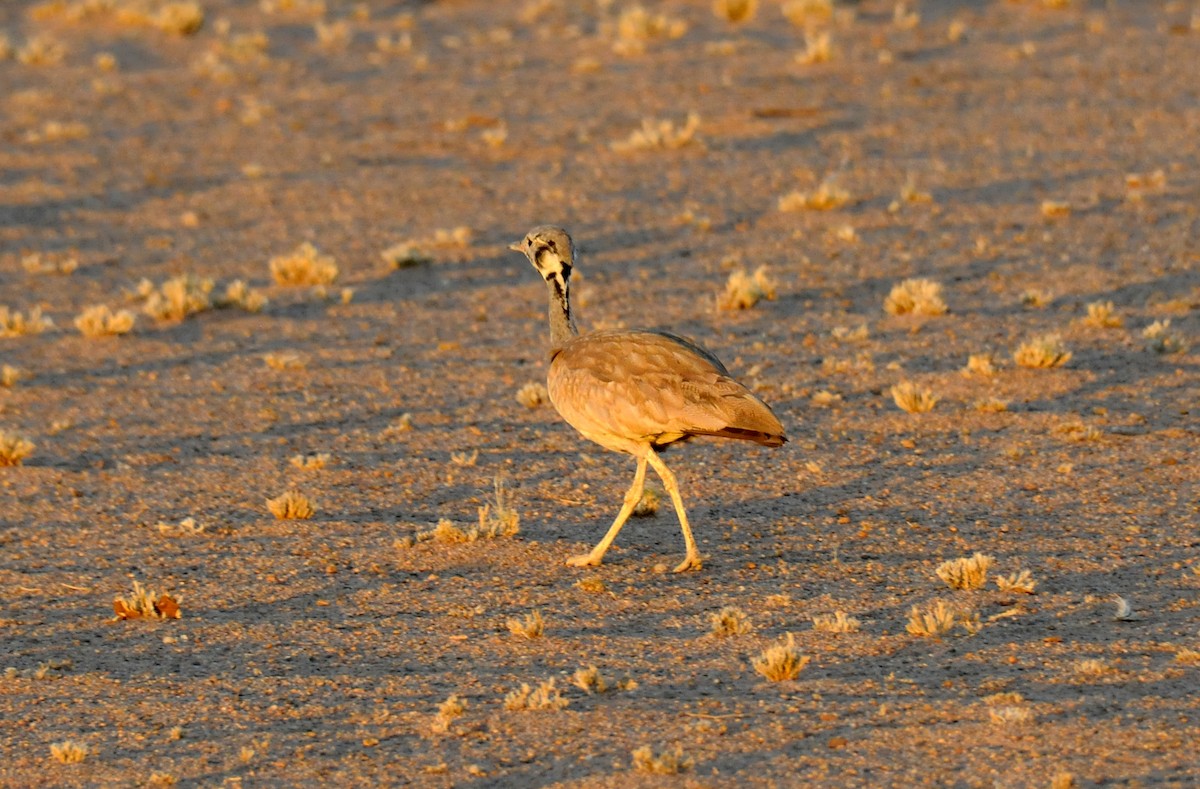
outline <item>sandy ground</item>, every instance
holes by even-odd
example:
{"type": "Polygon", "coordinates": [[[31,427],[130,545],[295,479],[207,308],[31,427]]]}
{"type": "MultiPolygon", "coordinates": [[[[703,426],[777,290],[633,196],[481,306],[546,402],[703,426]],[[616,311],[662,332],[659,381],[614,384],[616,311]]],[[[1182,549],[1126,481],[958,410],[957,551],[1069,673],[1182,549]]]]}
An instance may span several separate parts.
{"type": "Polygon", "coordinates": [[[620,2],[306,4],[211,1],[200,31],[185,37],[115,12],[0,3],[9,58],[0,62],[0,305],[53,318],[54,329],[0,339],[0,361],[22,374],[0,390],[0,428],[37,445],[22,464],[0,474],[0,784],[7,786],[388,784],[429,786],[1192,785],[1200,769],[1200,559],[1196,350],[1156,353],[1142,330],[1167,319],[1172,340],[1199,348],[1200,28],[1189,2],[992,2],[852,3],[810,33],[830,33],[829,62],[799,63],[806,36],[767,1],[750,22],[734,26],[704,2],[652,5],[677,26],[640,45],[619,26],[620,2]],[[670,507],[630,523],[600,568],[566,568],[562,560],[597,541],[617,510],[634,463],[581,440],[548,406],[525,407],[516,392],[546,375],[545,286],[508,244],[543,221],[568,226],[580,247],[578,310],[583,327],[653,326],[695,336],[776,409],[792,440],[780,450],[701,440],[669,453],[707,563],[701,572],[670,574],[684,547],[670,507]],[[132,291],[188,272],[223,288],[240,278],[270,299],[263,310],[211,309],[177,321],[151,319],[132,291]],[[503,479],[520,533],[468,543],[413,539],[445,520],[466,531],[503,479]],[[322,289],[276,285],[267,262],[307,241],[338,262],[338,280],[322,289]],[[947,315],[889,316],[881,306],[895,282],[917,275],[942,282],[947,315]],[[112,602],[139,582],[180,599],[181,619],[113,621],[112,602]],[[731,272],[764,265],[777,296],[740,312],[713,306],[731,272]],[[985,590],[951,590],[934,573],[940,562],[979,552],[996,558],[985,590]],[[795,681],[768,682],[751,663],[788,634],[809,662],[795,681]],[[72,321],[94,303],[137,313],[136,327],[121,337],[85,338],[72,321]],[[1028,370],[1011,359],[1022,340],[1056,332],[1073,355],[1062,367],[1028,370]],[[909,612],[941,602],[977,621],[936,638],[907,633],[909,612]],[[690,112],[700,124],[659,147],[620,150],[646,118],[684,128],[690,112]],[[509,693],[554,679],[565,708],[509,710],[509,693]],[[311,520],[275,520],[264,502],[293,487],[317,503],[311,520]],[[929,414],[903,412],[888,392],[908,379],[941,398],[929,414]],[[845,201],[828,209],[779,210],[779,198],[825,185],[845,201]],[[633,751],[683,752],[674,776],[639,769],[633,751]],[[749,633],[715,636],[710,617],[727,606],[748,616],[749,633]],[[842,610],[861,622],[857,633],[818,632],[812,619],[842,610]],[[427,262],[393,268],[380,252],[409,242],[427,262]],[[1088,325],[1087,304],[1111,301],[1120,327],[1088,325]],[[1027,569],[1035,594],[999,590],[994,579],[1027,569]],[[506,624],[537,611],[545,633],[527,640],[506,624]],[[594,665],[610,689],[588,694],[572,678],[594,665]],[[68,741],[87,747],[83,761],[62,764],[50,747],[68,741]],[[995,374],[963,374],[969,355],[991,353],[995,374]],[[324,468],[296,469],[292,457],[328,453],[324,468]],[[464,708],[438,725],[438,707],[455,694],[464,708]]]}

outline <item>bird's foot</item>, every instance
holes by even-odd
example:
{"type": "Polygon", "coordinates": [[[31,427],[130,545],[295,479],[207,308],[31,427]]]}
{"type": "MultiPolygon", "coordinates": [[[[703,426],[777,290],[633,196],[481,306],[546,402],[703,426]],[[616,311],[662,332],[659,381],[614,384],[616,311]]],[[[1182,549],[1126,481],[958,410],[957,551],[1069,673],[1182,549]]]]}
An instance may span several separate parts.
{"type": "Polygon", "coordinates": [[[673,572],[678,573],[690,570],[698,570],[702,569],[702,559],[698,552],[694,554],[688,554],[686,558],[678,565],[674,568],[673,572]]]}
{"type": "Polygon", "coordinates": [[[602,557],[589,553],[570,557],[566,560],[566,564],[573,567],[592,566],[600,566],[602,557]]]}

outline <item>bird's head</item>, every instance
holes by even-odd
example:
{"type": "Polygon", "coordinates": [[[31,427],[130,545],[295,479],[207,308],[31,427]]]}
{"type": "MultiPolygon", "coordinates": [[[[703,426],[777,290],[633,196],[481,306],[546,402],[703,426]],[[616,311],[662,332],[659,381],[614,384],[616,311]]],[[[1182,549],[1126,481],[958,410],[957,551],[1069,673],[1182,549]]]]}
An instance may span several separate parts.
{"type": "Polygon", "coordinates": [[[564,292],[574,263],[575,252],[573,243],[568,233],[563,229],[556,226],[545,225],[536,227],[529,231],[522,240],[510,245],[510,249],[524,254],[546,282],[552,285],[558,284],[564,292]]]}

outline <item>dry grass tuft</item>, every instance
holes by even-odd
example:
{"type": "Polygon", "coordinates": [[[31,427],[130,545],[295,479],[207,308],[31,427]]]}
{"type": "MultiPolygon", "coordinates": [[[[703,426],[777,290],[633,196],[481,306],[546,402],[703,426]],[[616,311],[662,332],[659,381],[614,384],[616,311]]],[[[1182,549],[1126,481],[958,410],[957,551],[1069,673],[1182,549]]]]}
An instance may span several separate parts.
{"type": "Polygon", "coordinates": [[[685,123],[677,128],[672,120],[656,120],[649,118],[643,119],[641,128],[632,132],[626,139],[610,142],[610,148],[617,152],[625,152],[650,149],[676,149],[692,143],[696,132],[700,124],[700,116],[695,112],[689,112],[685,123]]]}
{"type": "Polygon", "coordinates": [[[684,754],[681,746],[676,745],[674,749],[666,750],[656,753],[651,746],[647,745],[632,751],[632,759],[633,767],[640,772],[662,775],[674,775],[692,768],[693,760],[684,754]]]}
{"type": "Polygon", "coordinates": [[[310,519],[316,512],[315,504],[303,494],[293,489],[286,491],[277,497],[266,501],[267,507],[276,519],[282,520],[303,519],[310,519]]]}
{"type": "Polygon", "coordinates": [[[1049,290],[1033,288],[1025,290],[1021,295],[1021,302],[1023,306],[1035,309],[1042,309],[1049,305],[1053,300],[1053,295],[1049,290]]]}
{"type": "Polygon", "coordinates": [[[318,470],[326,467],[332,456],[328,453],[313,453],[305,455],[298,454],[289,459],[289,463],[294,467],[301,470],[306,471],[318,470]]]}
{"type": "Polygon", "coordinates": [[[45,274],[66,275],[73,273],[79,266],[78,258],[74,254],[60,255],[52,255],[35,252],[22,256],[21,261],[22,266],[27,273],[39,275],[45,274]]]}
{"type": "Polygon", "coordinates": [[[1171,354],[1180,353],[1186,350],[1188,346],[1183,336],[1170,330],[1171,320],[1157,320],[1142,331],[1141,335],[1148,349],[1158,354],[1171,354]]]}
{"type": "Polygon", "coordinates": [[[244,280],[237,279],[227,285],[223,296],[218,302],[218,306],[239,308],[251,313],[259,313],[269,301],[260,291],[250,288],[244,280]]]}
{"type": "Polygon", "coordinates": [[[107,305],[95,305],[86,309],[75,319],[74,324],[83,335],[89,337],[98,337],[122,335],[132,330],[136,319],[133,313],[127,310],[120,310],[114,314],[107,305]]]}
{"type": "Polygon", "coordinates": [[[23,371],[11,365],[5,364],[0,366],[0,386],[7,387],[12,387],[25,376],[23,371]]]}
{"type": "Polygon", "coordinates": [[[920,387],[909,381],[903,381],[891,387],[890,392],[894,401],[899,408],[910,413],[925,413],[931,411],[940,399],[929,389],[920,387]]]}
{"type": "Polygon", "coordinates": [[[1030,570],[1023,570],[1018,573],[1013,573],[1008,576],[998,576],[995,580],[996,585],[1001,591],[1022,593],[1027,594],[1034,594],[1037,583],[1033,578],[1030,570]]]}
{"type": "Polygon", "coordinates": [[[507,694],[504,700],[505,708],[511,711],[526,710],[548,710],[552,711],[561,710],[569,705],[569,700],[561,695],[561,691],[557,688],[555,679],[550,679],[541,683],[537,689],[531,689],[528,684],[522,683],[521,687],[507,694]]]}
{"type": "Polygon", "coordinates": [[[963,375],[969,375],[974,374],[989,377],[996,375],[997,371],[992,353],[980,353],[978,354],[970,354],[966,366],[962,369],[963,375]]]}
{"type": "Polygon", "coordinates": [[[910,278],[895,285],[884,301],[884,311],[894,315],[912,314],[916,315],[937,316],[946,313],[947,307],[942,296],[942,285],[935,281],[923,278],[910,278]]]}
{"type": "Polygon", "coordinates": [[[660,502],[660,495],[656,489],[646,486],[643,490],[641,497],[631,513],[633,517],[645,518],[657,515],[660,502]]]}
{"type": "Polygon", "coordinates": [[[81,742],[70,740],[50,744],[50,751],[52,758],[61,763],[66,764],[72,764],[82,762],[90,753],[88,746],[81,742]]]}
{"type": "Polygon", "coordinates": [[[714,14],[718,17],[733,23],[740,23],[750,21],[756,14],[758,5],[757,0],[714,0],[713,5],[714,14]]]}
{"type": "Polygon", "coordinates": [[[511,536],[518,533],[520,516],[518,512],[510,506],[505,490],[503,479],[497,475],[494,479],[494,501],[485,504],[478,509],[478,534],[476,538],[493,538],[501,536],[511,536]]]}
{"type": "Polygon", "coordinates": [[[802,65],[811,65],[830,61],[833,57],[834,51],[832,45],[831,34],[827,31],[805,31],[805,49],[795,55],[795,62],[802,65]]]}
{"type": "Polygon", "coordinates": [[[1008,410],[1009,401],[1000,398],[988,397],[975,401],[974,406],[976,410],[982,413],[1000,413],[1008,410]]]}
{"type": "Polygon", "coordinates": [[[461,716],[467,710],[467,702],[456,694],[452,694],[438,706],[438,711],[431,725],[433,731],[439,733],[448,733],[455,719],[461,716]]]}
{"type": "Polygon", "coordinates": [[[994,557],[989,556],[976,552],[973,556],[946,561],[937,567],[936,575],[952,589],[971,590],[983,588],[986,583],[988,571],[994,563],[994,557]]]}
{"type": "Polygon", "coordinates": [[[622,55],[635,55],[644,52],[647,43],[654,40],[680,38],[686,33],[688,26],[686,21],[661,14],[652,14],[639,4],[634,4],[623,9],[616,20],[615,31],[616,39],[613,45],[614,51],[622,55]]]}
{"type": "Polygon", "coordinates": [[[1115,672],[1114,668],[1100,659],[1085,659],[1074,662],[1073,669],[1076,674],[1087,677],[1098,677],[1110,674],[1115,672]]]}
{"type": "Polygon", "coordinates": [[[37,446],[20,435],[0,429],[0,467],[7,466],[20,466],[24,460],[37,446]]]}
{"type": "Polygon", "coordinates": [[[39,334],[54,326],[52,319],[43,317],[41,307],[33,307],[27,315],[0,304],[0,338],[8,338],[34,334],[39,334]]]}
{"type": "Polygon", "coordinates": [[[1123,320],[1120,316],[1115,314],[1115,309],[1112,301],[1099,301],[1086,304],[1087,316],[1081,321],[1086,325],[1098,328],[1120,328],[1123,324],[1123,320]]]}
{"type": "Polygon", "coordinates": [[[188,273],[169,279],[156,289],[149,280],[143,279],[137,287],[137,295],[145,300],[143,312],[153,318],[163,321],[177,321],[182,320],[190,315],[206,311],[212,308],[210,294],[213,288],[212,280],[188,273]]]}
{"type": "Polygon", "coordinates": [[[752,660],[752,665],[756,672],[768,680],[773,682],[794,680],[811,660],[810,656],[802,655],[796,650],[793,634],[789,633],[785,641],[770,647],[752,660]]]}
{"type": "Polygon", "coordinates": [[[288,286],[319,285],[329,285],[335,281],[339,273],[339,268],[333,257],[321,254],[313,244],[304,241],[290,254],[273,257],[269,263],[270,272],[276,283],[288,286]]]}
{"type": "Polygon", "coordinates": [[[1044,218],[1059,218],[1069,216],[1072,210],[1071,203],[1064,201],[1046,200],[1041,203],[1041,213],[1044,218]]]}
{"type": "Polygon", "coordinates": [[[934,604],[922,611],[917,605],[911,609],[906,629],[908,633],[918,636],[939,638],[943,635],[951,631],[960,618],[959,612],[939,599],[934,604]]]}
{"type": "Polygon", "coordinates": [[[43,66],[48,66],[60,64],[66,55],[67,50],[64,44],[48,36],[42,35],[36,35],[26,40],[25,44],[16,50],[16,58],[22,65],[43,66]]]}
{"type": "Polygon", "coordinates": [[[530,382],[521,387],[516,394],[516,398],[519,403],[530,409],[535,409],[550,402],[549,394],[545,385],[539,382],[530,382]]]}
{"type": "Polygon", "coordinates": [[[833,18],[834,8],[833,0],[789,0],[781,5],[781,12],[795,27],[807,29],[817,25],[828,23],[833,18]]]}
{"type": "Polygon", "coordinates": [[[727,606],[710,615],[711,633],[718,637],[725,637],[749,633],[753,629],[749,618],[742,610],[727,606]]]}
{"type": "Polygon", "coordinates": [[[1174,660],[1178,663],[1190,665],[1200,665],[1200,651],[1188,648],[1180,648],[1174,656],[1174,660]]]}
{"type": "Polygon", "coordinates": [[[114,597],[113,606],[116,620],[124,620],[141,618],[162,619],[180,619],[181,613],[178,600],[168,593],[157,594],[134,579],[132,593],[127,596],[114,597]]]}
{"type": "Polygon", "coordinates": [[[575,685],[590,695],[604,693],[611,687],[601,674],[596,666],[592,665],[585,668],[580,668],[573,674],[573,680],[575,685]]]}
{"type": "Polygon", "coordinates": [[[741,268],[731,274],[726,284],[724,292],[718,296],[717,302],[718,308],[727,310],[738,309],[747,309],[756,305],[761,299],[773,300],[776,295],[776,285],[770,277],[766,266],[760,266],[751,277],[741,268]]]}
{"type": "Polygon", "coordinates": [[[424,253],[416,243],[407,241],[395,244],[383,250],[380,254],[381,258],[393,269],[400,269],[411,268],[426,265],[432,262],[432,257],[424,253]]]}
{"type": "Polygon", "coordinates": [[[282,371],[288,371],[303,370],[306,366],[306,360],[300,354],[290,351],[282,351],[280,352],[271,352],[263,355],[262,358],[265,364],[272,369],[282,371]]]}
{"type": "Polygon", "coordinates": [[[530,640],[541,637],[544,632],[544,621],[539,611],[534,610],[522,618],[511,618],[507,620],[506,625],[510,633],[530,640]]]}
{"type": "Polygon", "coordinates": [[[851,198],[849,192],[838,186],[836,175],[829,175],[820,183],[815,191],[809,192],[794,191],[779,198],[777,204],[778,210],[782,212],[790,212],[802,210],[832,210],[843,206],[850,202],[851,198]]]}
{"type": "Polygon", "coordinates": [[[1072,353],[1064,346],[1059,336],[1055,334],[1047,334],[1033,337],[1019,346],[1013,353],[1013,359],[1016,364],[1029,368],[1051,368],[1064,365],[1072,357],[1072,353]]]}
{"type": "Polygon", "coordinates": [[[196,536],[205,532],[207,526],[197,523],[194,517],[188,517],[183,519],[177,524],[172,524],[165,522],[161,522],[157,523],[156,527],[160,534],[166,537],[177,537],[196,536]]]}
{"type": "Polygon", "coordinates": [[[856,618],[848,616],[845,612],[840,610],[831,615],[817,615],[812,617],[814,630],[819,632],[836,633],[844,633],[859,632],[862,623],[856,618]]]}
{"type": "Polygon", "coordinates": [[[1035,718],[1032,711],[1027,707],[1012,705],[990,707],[989,712],[990,721],[1000,726],[1017,728],[1033,723],[1035,718]]]}

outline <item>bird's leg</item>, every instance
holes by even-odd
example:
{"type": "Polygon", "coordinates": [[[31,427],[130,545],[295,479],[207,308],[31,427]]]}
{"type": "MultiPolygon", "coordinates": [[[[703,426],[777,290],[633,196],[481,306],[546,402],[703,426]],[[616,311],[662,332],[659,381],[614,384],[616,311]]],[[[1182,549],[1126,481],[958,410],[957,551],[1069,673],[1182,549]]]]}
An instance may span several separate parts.
{"type": "Polygon", "coordinates": [[[678,517],[685,542],[686,550],[685,560],[674,568],[674,572],[680,572],[691,569],[701,569],[702,563],[700,555],[690,527],[674,475],[651,447],[646,458],[662,480],[665,488],[671,498],[678,517]]]}
{"type": "Polygon", "coordinates": [[[571,566],[601,565],[602,558],[616,537],[618,533],[642,497],[647,461],[647,457],[643,456],[638,458],[637,466],[633,483],[625,495],[622,507],[611,527],[602,539],[589,553],[571,557],[567,560],[567,564],[571,566]]]}

